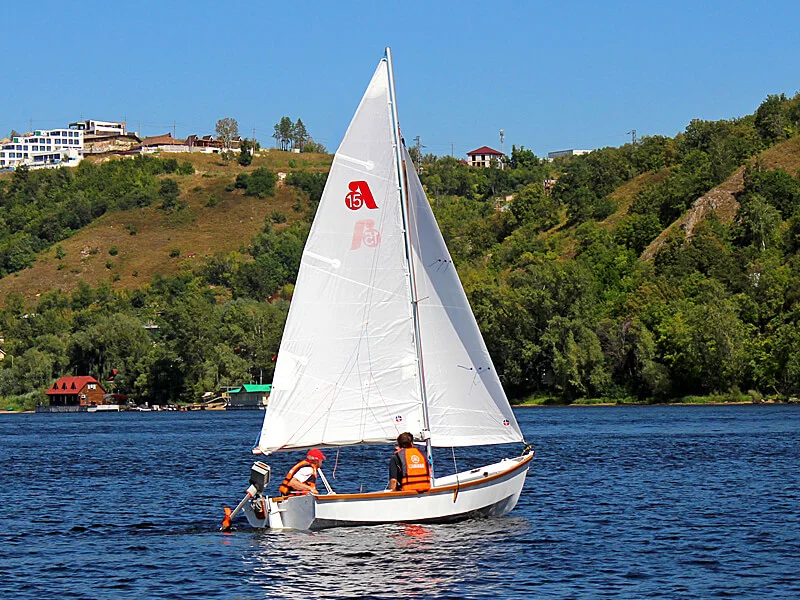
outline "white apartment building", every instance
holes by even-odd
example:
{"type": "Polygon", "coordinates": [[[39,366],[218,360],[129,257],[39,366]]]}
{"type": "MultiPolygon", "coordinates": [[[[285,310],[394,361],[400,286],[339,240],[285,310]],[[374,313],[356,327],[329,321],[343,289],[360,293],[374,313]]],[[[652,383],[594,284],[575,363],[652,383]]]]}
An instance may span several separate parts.
{"type": "Polygon", "coordinates": [[[548,160],[552,160],[556,158],[563,157],[579,156],[590,153],[592,150],[578,149],[570,149],[568,150],[563,150],[559,151],[549,152],[547,156],[548,160]]]}
{"type": "Polygon", "coordinates": [[[4,140],[0,144],[0,169],[15,168],[25,165],[31,168],[53,168],[61,166],[75,166],[82,160],[84,143],[83,138],[83,132],[78,130],[60,129],[47,131],[41,130],[4,140]]]}
{"type": "Polygon", "coordinates": [[[84,132],[84,135],[91,136],[119,136],[126,135],[126,122],[109,122],[97,120],[85,120],[87,121],[74,122],[69,124],[69,128],[73,130],[78,130],[84,132]]]}

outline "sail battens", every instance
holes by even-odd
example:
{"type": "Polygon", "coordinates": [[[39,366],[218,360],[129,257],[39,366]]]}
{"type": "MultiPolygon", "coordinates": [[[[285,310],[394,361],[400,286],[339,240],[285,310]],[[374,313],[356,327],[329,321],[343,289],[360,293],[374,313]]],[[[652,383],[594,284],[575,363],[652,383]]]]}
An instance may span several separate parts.
{"type": "Polygon", "coordinates": [[[337,158],[344,160],[363,167],[369,171],[372,171],[375,167],[375,163],[371,160],[363,160],[343,154],[337,154],[337,158]]]}
{"type": "Polygon", "coordinates": [[[308,251],[304,251],[302,255],[303,258],[309,257],[330,265],[337,269],[341,266],[341,261],[337,258],[331,258],[324,256],[308,251]]]}

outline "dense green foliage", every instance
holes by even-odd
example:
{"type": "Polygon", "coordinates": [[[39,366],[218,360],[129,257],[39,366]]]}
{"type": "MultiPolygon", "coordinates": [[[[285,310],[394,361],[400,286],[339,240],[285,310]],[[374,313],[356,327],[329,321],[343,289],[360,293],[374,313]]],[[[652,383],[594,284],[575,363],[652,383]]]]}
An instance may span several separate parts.
{"type": "MultiPolygon", "coordinates": [[[[511,396],[552,395],[570,399],[596,396],[665,399],[692,394],[725,393],[752,390],[753,396],[800,394],[800,255],[800,180],[795,173],[762,170],[758,162],[745,173],[745,188],[736,220],[726,225],[711,218],[697,225],[690,238],[681,230],[671,236],[651,264],[637,258],[650,241],[687,209],[693,201],[723,181],[752,155],[797,132],[800,98],[770,97],[753,117],[723,122],[694,121],[677,138],[646,138],[639,144],[601,150],[563,162],[551,198],[566,211],[567,223],[576,226],[571,238],[578,244],[568,260],[557,236],[534,236],[549,224],[549,211],[533,212],[546,217],[533,227],[519,206],[530,187],[518,188],[510,207],[514,220],[487,209],[476,189],[451,185],[445,189],[464,198],[435,204],[436,212],[490,350],[511,396]],[[617,208],[608,195],[641,172],[667,169],[659,183],[640,192],[615,230],[597,224],[617,208]],[[769,107],[770,123],[782,123],[781,128],[759,126],[759,115],[769,107]]],[[[450,180],[438,174],[428,188],[450,180]]]]}
{"type": "Polygon", "coordinates": [[[254,170],[252,173],[242,173],[237,175],[235,183],[236,188],[244,189],[246,195],[261,198],[274,195],[277,178],[276,174],[271,170],[262,167],[254,170]]]}
{"type": "Polygon", "coordinates": [[[185,272],[172,278],[156,277],[148,287],[131,292],[114,292],[107,283],[94,288],[82,282],[71,296],[57,291],[42,296],[33,311],[24,308],[20,296],[10,293],[0,314],[0,327],[9,342],[5,348],[12,358],[0,364],[0,397],[18,397],[33,389],[47,389],[58,376],[70,373],[90,374],[104,380],[115,368],[119,373],[113,384],[113,391],[129,394],[142,401],[169,402],[195,399],[204,392],[217,389],[223,383],[270,381],[289,302],[279,292],[294,280],[309,224],[300,222],[278,234],[268,224],[248,249],[249,258],[238,253],[213,257],[195,273],[185,272]],[[230,286],[234,297],[221,304],[211,291],[213,285],[230,286]]]}
{"type": "MultiPolygon", "coordinates": [[[[523,148],[514,148],[502,168],[475,169],[451,158],[421,157],[423,182],[502,381],[511,397],[543,395],[571,399],[600,397],[666,400],[696,394],[800,395],[800,177],[798,173],[765,169],[753,155],[798,133],[800,97],[769,96],[754,115],[730,121],[693,121],[676,138],[646,137],[641,142],[548,163],[523,148]],[[676,228],[650,262],[640,258],[643,249],[701,195],[723,181],[741,164],[748,164],[736,218],[730,223],[707,217],[690,232],[676,228]],[[654,184],[641,190],[613,227],[600,222],[618,209],[613,192],[639,174],[659,173],[654,184]]],[[[295,208],[301,219],[285,224],[285,216],[273,213],[261,233],[239,252],[216,256],[177,277],[155,279],[145,289],[116,293],[106,284],[93,288],[83,283],[71,296],[56,292],[42,296],[33,310],[13,294],[4,299],[0,321],[10,359],[0,365],[0,396],[18,398],[17,405],[34,401],[23,395],[71,372],[104,377],[117,368],[115,389],[145,401],[191,400],[225,382],[269,381],[305,239],[325,181],[325,173],[294,172],[285,183],[303,191],[295,208]]],[[[46,248],[106,209],[161,201],[168,209],[174,189],[150,161],[138,160],[68,171],[19,173],[0,193],[3,209],[0,227],[0,264],[22,264],[42,243],[46,248]],[[27,247],[19,236],[40,241],[27,247]],[[87,186],[89,176],[104,182],[87,186]]],[[[255,172],[236,182],[250,194],[270,194],[275,179],[255,172]]]]}

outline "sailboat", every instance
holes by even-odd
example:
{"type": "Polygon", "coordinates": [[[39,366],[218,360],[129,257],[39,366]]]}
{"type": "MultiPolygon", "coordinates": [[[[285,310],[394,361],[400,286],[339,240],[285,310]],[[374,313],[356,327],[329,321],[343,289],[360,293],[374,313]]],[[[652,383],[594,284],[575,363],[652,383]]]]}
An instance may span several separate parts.
{"type": "Polygon", "coordinates": [[[503,516],[515,508],[534,452],[527,445],[520,455],[486,466],[439,477],[432,461],[432,448],[526,443],[500,382],[410,156],[400,135],[391,53],[387,47],[337,151],[304,251],[277,360],[269,403],[254,453],[263,454],[316,447],[328,448],[364,444],[393,444],[399,433],[410,432],[420,446],[424,444],[432,473],[432,487],[427,492],[382,490],[365,493],[335,493],[322,474],[327,493],[271,498],[263,492],[269,481],[270,467],[261,461],[254,463],[246,496],[234,510],[227,509],[223,529],[243,509],[252,527],[312,530],[334,527],[388,523],[437,523],[481,516],[503,516]]]}

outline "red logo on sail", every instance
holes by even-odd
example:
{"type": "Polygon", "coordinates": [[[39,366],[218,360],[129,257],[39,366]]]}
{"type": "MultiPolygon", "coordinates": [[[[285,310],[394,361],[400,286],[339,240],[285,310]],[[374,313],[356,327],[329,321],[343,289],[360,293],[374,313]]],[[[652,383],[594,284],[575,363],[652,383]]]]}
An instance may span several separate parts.
{"type": "Polygon", "coordinates": [[[368,220],[361,220],[356,222],[351,246],[351,250],[357,249],[363,245],[370,248],[375,247],[380,243],[380,231],[374,227],[374,221],[370,219],[368,220]]]}
{"type": "Polygon", "coordinates": [[[370,209],[378,209],[370,189],[366,181],[353,181],[348,184],[350,192],[345,195],[345,205],[352,210],[357,210],[364,206],[370,209]]]}

